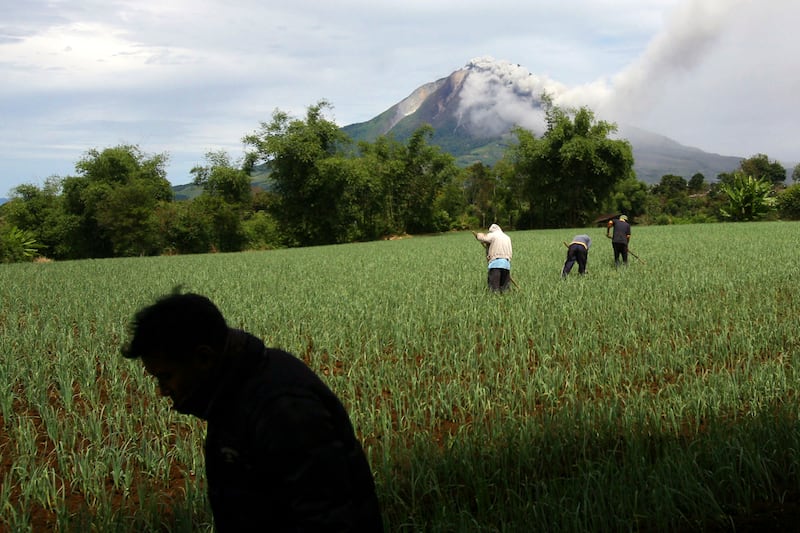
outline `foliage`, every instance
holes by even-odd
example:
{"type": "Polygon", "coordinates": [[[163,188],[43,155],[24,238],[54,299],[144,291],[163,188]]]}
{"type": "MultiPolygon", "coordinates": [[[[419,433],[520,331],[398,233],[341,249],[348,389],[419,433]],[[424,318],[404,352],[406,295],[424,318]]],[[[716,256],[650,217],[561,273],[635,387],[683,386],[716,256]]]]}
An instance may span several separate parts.
{"type": "Polygon", "coordinates": [[[8,263],[26,261],[31,261],[35,258],[42,246],[36,240],[32,232],[20,229],[15,226],[6,224],[0,224],[0,263],[8,263]]]}
{"type": "Polygon", "coordinates": [[[617,182],[632,176],[633,158],[631,146],[626,140],[609,140],[608,136],[616,131],[616,125],[603,121],[596,121],[593,112],[584,106],[576,111],[568,111],[555,106],[548,95],[542,95],[548,127],[542,138],[538,139],[530,132],[517,127],[514,131],[519,143],[508,150],[513,172],[522,176],[524,189],[520,192],[530,201],[529,223],[534,227],[579,226],[589,221],[600,205],[608,196],[617,182]]]}
{"type": "Polygon", "coordinates": [[[161,253],[170,254],[185,254],[206,253],[212,250],[213,234],[212,220],[200,201],[184,201],[167,203],[160,206],[155,213],[158,226],[158,232],[161,237],[163,248],[161,253]]]}
{"type": "Polygon", "coordinates": [[[243,226],[244,216],[252,210],[253,195],[248,172],[237,166],[224,151],[206,153],[207,167],[197,166],[190,171],[195,176],[194,183],[204,189],[201,195],[194,200],[198,211],[203,213],[203,219],[210,222],[212,248],[219,251],[228,252],[240,251],[246,248],[248,240],[243,226]]]}
{"type": "Polygon", "coordinates": [[[220,197],[226,204],[248,206],[252,200],[250,177],[237,163],[233,162],[227,153],[221,150],[214,152],[207,152],[206,157],[207,166],[195,166],[190,172],[194,177],[193,183],[203,188],[203,193],[213,197],[220,197]]]}
{"type": "Polygon", "coordinates": [[[650,207],[650,215],[658,217],[667,217],[671,220],[675,217],[679,217],[683,215],[688,211],[689,203],[689,194],[688,183],[683,177],[670,174],[663,175],[659,183],[653,186],[651,190],[654,202],[650,207]]]}
{"type": "Polygon", "coordinates": [[[248,218],[243,223],[243,230],[247,238],[247,248],[253,250],[268,250],[280,247],[281,239],[281,234],[275,220],[266,211],[256,211],[248,218]]]}
{"type": "Polygon", "coordinates": [[[689,180],[687,185],[690,192],[698,193],[699,192],[705,190],[707,186],[704,175],[701,173],[695,173],[689,180]]]}
{"type": "Polygon", "coordinates": [[[251,148],[246,157],[246,169],[260,163],[269,165],[271,189],[268,211],[280,228],[287,246],[301,246],[371,240],[390,234],[431,232],[447,229],[464,208],[462,195],[452,186],[460,173],[451,156],[428,143],[433,130],[430,126],[422,127],[412,133],[404,144],[392,139],[380,137],[373,143],[360,143],[357,150],[352,150],[350,141],[334,123],[324,118],[323,111],[331,105],[322,101],[308,108],[305,120],[293,119],[283,111],[274,111],[271,123],[262,123],[260,131],[246,137],[243,142],[251,148]]]}
{"type": "Polygon", "coordinates": [[[23,184],[11,190],[11,200],[2,206],[3,216],[8,223],[30,233],[51,258],[58,259],[71,256],[66,237],[70,232],[73,220],[64,212],[62,196],[60,196],[61,180],[56,177],[49,177],[41,188],[31,184],[23,184]]]}
{"type": "Polygon", "coordinates": [[[737,173],[751,176],[756,180],[763,180],[773,185],[785,182],[786,176],[786,170],[779,162],[775,161],[770,162],[768,156],[764,154],[757,154],[741,162],[738,170],[731,173],[725,173],[720,175],[720,183],[725,184],[734,180],[737,173]]]}
{"type": "Polygon", "coordinates": [[[789,220],[800,220],[800,183],[796,183],[781,191],[777,196],[777,208],[782,219],[789,220]]]}
{"type": "Polygon", "coordinates": [[[757,179],[752,176],[747,176],[741,173],[736,173],[731,180],[721,185],[720,189],[728,198],[727,205],[721,208],[721,214],[725,217],[735,221],[750,221],[764,217],[774,206],[774,198],[771,198],[772,188],[770,182],[764,179],[757,179]]]}
{"type": "Polygon", "coordinates": [[[243,142],[251,149],[246,153],[245,170],[252,169],[255,164],[264,163],[269,165],[277,199],[270,212],[281,227],[289,245],[310,245],[336,242],[335,228],[330,225],[331,218],[337,215],[336,206],[331,203],[341,192],[347,182],[342,179],[342,174],[335,172],[339,167],[334,165],[322,166],[325,159],[335,156],[339,147],[348,140],[335,123],[325,118],[322,111],[331,107],[329,103],[323,100],[307,109],[305,120],[293,119],[285,111],[275,110],[270,123],[262,122],[258,132],[245,136],[243,142]]]}
{"type": "Polygon", "coordinates": [[[422,126],[414,132],[400,153],[400,172],[392,176],[394,198],[399,201],[395,211],[399,213],[403,231],[410,233],[423,233],[441,230],[442,221],[437,213],[436,200],[447,184],[451,182],[458,174],[458,170],[452,157],[429,143],[434,130],[429,126],[422,126]]]}
{"type": "Polygon", "coordinates": [[[648,210],[648,203],[651,197],[649,193],[649,188],[646,183],[638,181],[633,176],[616,183],[611,193],[601,205],[601,209],[603,213],[622,213],[626,214],[633,220],[639,220],[648,210]]]}
{"type": "Polygon", "coordinates": [[[65,213],[75,221],[67,238],[72,258],[85,257],[107,257],[125,255],[149,255],[159,252],[158,236],[152,234],[157,224],[155,217],[156,206],[162,203],[172,201],[171,184],[167,181],[165,167],[168,158],[164,154],[149,156],[133,145],[121,145],[100,151],[96,149],[88,150],[75,167],[80,176],[64,178],[63,183],[65,213]]]}

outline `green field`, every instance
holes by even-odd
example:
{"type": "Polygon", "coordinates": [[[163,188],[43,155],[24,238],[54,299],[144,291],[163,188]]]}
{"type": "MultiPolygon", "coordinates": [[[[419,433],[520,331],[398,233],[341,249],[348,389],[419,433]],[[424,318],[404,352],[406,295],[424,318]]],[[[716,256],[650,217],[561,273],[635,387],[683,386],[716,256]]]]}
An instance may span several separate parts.
{"type": "Polygon", "coordinates": [[[631,248],[642,258],[617,271],[603,228],[587,229],[593,239],[587,276],[559,279],[566,248],[576,230],[513,231],[515,289],[500,296],[486,292],[483,249],[468,232],[367,243],[249,253],[0,265],[0,503],[0,530],[121,531],[203,531],[212,528],[203,486],[202,422],[170,412],[137,362],[125,360],[118,353],[134,311],[178,284],[214,299],[232,326],[242,328],[304,359],[342,398],[370,457],[389,531],[637,531],[720,530],[761,519],[780,520],[800,498],[800,435],[797,370],[800,362],[800,222],[761,223],[634,227],[631,248]]]}

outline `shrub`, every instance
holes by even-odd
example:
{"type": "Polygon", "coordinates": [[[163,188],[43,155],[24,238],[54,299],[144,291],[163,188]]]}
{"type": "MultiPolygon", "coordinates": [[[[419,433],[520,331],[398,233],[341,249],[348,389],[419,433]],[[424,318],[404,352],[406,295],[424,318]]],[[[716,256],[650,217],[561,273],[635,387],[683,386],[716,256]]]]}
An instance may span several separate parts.
{"type": "Polygon", "coordinates": [[[32,261],[36,256],[41,246],[36,240],[32,232],[26,230],[22,230],[12,225],[0,226],[0,262],[7,263],[27,261],[32,261]]]}
{"type": "Polygon", "coordinates": [[[800,220],[800,184],[795,184],[788,187],[779,193],[777,199],[777,207],[781,218],[787,220],[800,220]]]}

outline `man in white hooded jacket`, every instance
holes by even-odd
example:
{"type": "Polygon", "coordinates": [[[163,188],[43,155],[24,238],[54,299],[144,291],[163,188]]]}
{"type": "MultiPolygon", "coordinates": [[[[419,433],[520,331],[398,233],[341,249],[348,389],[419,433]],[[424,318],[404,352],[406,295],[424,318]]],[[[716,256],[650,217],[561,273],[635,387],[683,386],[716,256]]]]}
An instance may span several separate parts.
{"type": "Polygon", "coordinates": [[[489,228],[489,233],[477,233],[473,232],[477,240],[481,242],[486,248],[488,267],[488,274],[487,281],[490,290],[494,292],[503,292],[509,289],[511,280],[510,269],[511,271],[512,246],[510,237],[503,232],[499,225],[493,223],[489,228]]]}

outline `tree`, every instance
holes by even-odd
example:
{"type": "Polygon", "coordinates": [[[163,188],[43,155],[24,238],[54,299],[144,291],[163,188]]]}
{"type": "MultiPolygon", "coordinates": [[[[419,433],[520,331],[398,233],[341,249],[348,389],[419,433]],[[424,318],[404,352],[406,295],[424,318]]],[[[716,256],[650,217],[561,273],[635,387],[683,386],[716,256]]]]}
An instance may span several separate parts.
{"type": "Polygon", "coordinates": [[[441,151],[440,147],[432,146],[429,142],[433,134],[433,128],[429,125],[425,125],[415,130],[407,142],[403,155],[401,176],[397,183],[403,184],[403,190],[397,191],[403,200],[402,219],[407,233],[422,233],[440,231],[445,221],[437,221],[436,200],[447,184],[456,178],[459,171],[452,156],[441,151]]]}
{"type": "Polygon", "coordinates": [[[800,164],[797,164],[794,168],[792,174],[792,179],[794,183],[796,183],[800,182],[800,164]]]}
{"type": "Polygon", "coordinates": [[[207,166],[195,166],[190,172],[194,177],[193,183],[203,188],[203,193],[212,196],[221,198],[225,203],[243,206],[248,206],[252,201],[252,194],[250,178],[247,172],[242,168],[240,163],[235,163],[225,151],[221,150],[214,152],[209,152],[205,155],[207,166]]]}
{"type": "Polygon", "coordinates": [[[688,187],[688,183],[683,177],[670,174],[668,174],[661,177],[659,184],[653,186],[653,192],[659,196],[670,197],[679,196],[687,193],[688,187]]]}
{"type": "Polygon", "coordinates": [[[777,194],[777,207],[781,218],[789,220],[800,220],[800,183],[795,183],[777,194]]]}
{"type": "Polygon", "coordinates": [[[741,162],[739,170],[743,175],[751,176],[756,180],[765,180],[773,185],[783,183],[786,178],[786,170],[781,164],[776,161],[770,162],[767,155],[763,154],[757,154],[741,162]]]}
{"type": "Polygon", "coordinates": [[[707,186],[704,175],[701,173],[695,173],[690,179],[688,183],[688,187],[689,191],[696,194],[701,192],[705,190],[707,186]]]}
{"type": "Polygon", "coordinates": [[[259,163],[267,164],[271,172],[270,176],[276,195],[276,200],[272,207],[272,214],[286,235],[287,244],[301,246],[336,242],[330,224],[333,210],[331,202],[341,190],[343,183],[336,183],[337,175],[325,174],[324,170],[333,168],[321,164],[325,159],[333,157],[342,146],[348,143],[349,139],[334,122],[325,119],[322,112],[332,106],[323,100],[307,109],[305,120],[293,119],[285,112],[277,110],[273,113],[271,123],[261,122],[260,131],[244,137],[243,142],[251,149],[246,153],[245,170],[249,170],[259,163]]]}
{"type": "Polygon", "coordinates": [[[683,177],[671,174],[663,175],[658,185],[653,185],[652,192],[657,198],[661,212],[670,216],[684,216],[687,214],[688,202],[688,183],[683,177]]]}
{"type": "Polygon", "coordinates": [[[160,253],[162,247],[161,234],[157,231],[158,223],[155,213],[156,203],[150,185],[142,180],[134,180],[128,184],[110,188],[96,208],[95,219],[105,235],[109,238],[115,256],[156,255],[160,253]]]}
{"type": "Polygon", "coordinates": [[[765,179],[756,179],[752,176],[747,176],[737,171],[731,181],[720,186],[720,190],[728,197],[727,204],[721,208],[721,214],[726,218],[736,221],[749,221],[761,218],[772,208],[775,202],[770,197],[772,186],[770,182],[765,179]]]}
{"type": "Polygon", "coordinates": [[[638,180],[634,177],[629,177],[616,183],[612,192],[602,204],[602,211],[605,213],[622,213],[626,214],[633,219],[637,219],[644,215],[647,209],[647,204],[649,196],[649,186],[645,183],[638,180]]]}
{"type": "Polygon", "coordinates": [[[65,211],[73,220],[69,237],[69,244],[72,257],[102,257],[149,254],[158,253],[157,237],[153,233],[157,223],[154,217],[157,204],[172,201],[173,193],[165,171],[167,157],[164,153],[148,157],[136,145],[120,145],[100,151],[96,149],[89,150],[76,165],[78,176],[65,178],[62,185],[65,211]]]}
{"type": "Polygon", "coordinates": [[[194,200],[164,203],[159,206],[155,214],[158,225],[158,232],[161,238],[163,248],[161,252],[169,254],[185,254],[206,253],[211,251],[213,238],[213,224],[202,203],[194,200]]]}
{"type": "Polygon", "coordinates": [[[407,232],[404,223],[406,208],[406,198],[405,191],[409,185],[404,181],[408,178],[404,172],[405,165],[403,160],[406,147],[393,137],[379,136],[373,143],[362,142],[358,144],[360,159],[374,180],[373,193],[369,203],[373,212],[374,225],[377,235],[382,236],[401,234],[407,232]]]}
{"type": "Polygon", "coordinates": [[[538,139],[530,132],[517,127],[513,131],[519,142],[507,152],[511,159],[515,172],[524,177],[524,194],[530,202],[532,224],[540,227],[569,226],[581,226],[588,222],[601,203],[611,192],[616,183],[633,175],[633,158],[631,145],[626,140],[611,140],[607,136],[616,131],[616,124],[596,120],[592,111],[585,107],[575,111],[567,111],[554,105],[551,98],[545,94],[542,98],[547,125],[543,138],[538,139]]]}
{"type": "Polygon", "coordinates": [[[64,211],[64,204],[60,195],[61,185],[61,179],[54,175],[46,180],[41,188],[32,184],[19,185],[11,191],[11,199],[3,207],[6,221],[24,231],[29,232],[40,246],[39,250],[52,258],[62,258],[69,257],[69,251],[65,245],[65,236],[70,233],[70,224],[72,220],[64,211]]]}
{"type": "Polygon", "coordinates": [[[253,198],[249,174],[237,163],[233,162],[228,154],[223,151],[206,153],[206,166],[196,166],[190,172],[195,176],[193,182],[203,188],[203,193],[193,201],[204,213],[204,219],[211,222],[213,246],[219,251],[228,252],[239,251],[245,248],[248,239],[243,226],[243,220],[246,212],[250,210],[253,198]]]}
{"type": "Polygon", "coordinates": [[[495,193],[498,187],[499,177],[493,172],[492,168],[485,165],[478,161],[465,169],[464,187],[467,201],[471,208],[471,215],[475,218],[477,227],[486,227],[490,224],[489,220],[497,220],[496,199],[495,193]]]}

